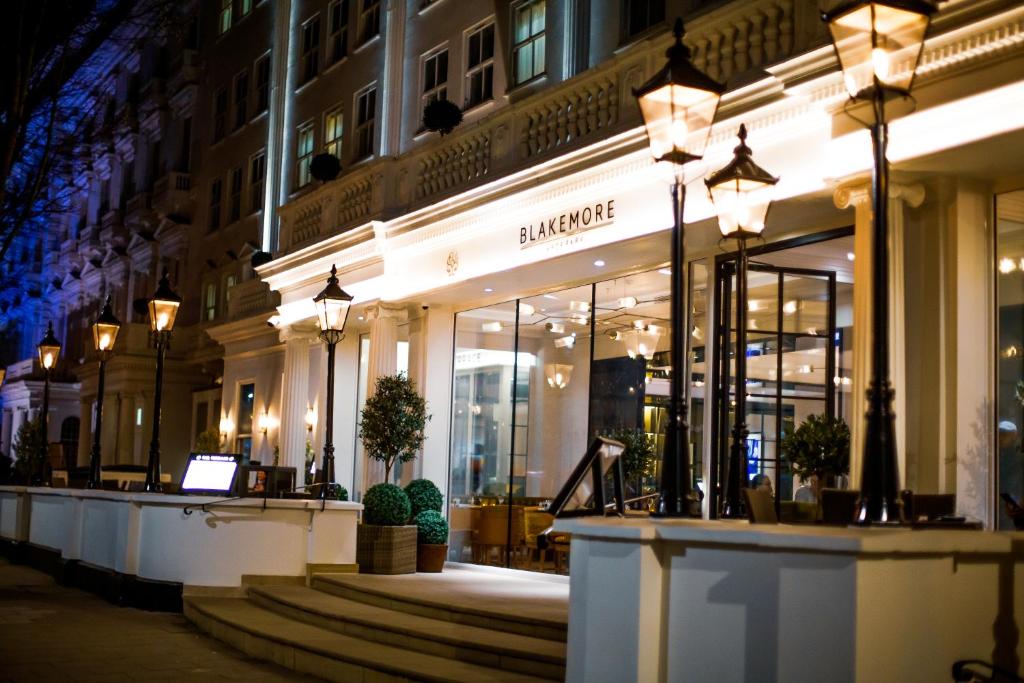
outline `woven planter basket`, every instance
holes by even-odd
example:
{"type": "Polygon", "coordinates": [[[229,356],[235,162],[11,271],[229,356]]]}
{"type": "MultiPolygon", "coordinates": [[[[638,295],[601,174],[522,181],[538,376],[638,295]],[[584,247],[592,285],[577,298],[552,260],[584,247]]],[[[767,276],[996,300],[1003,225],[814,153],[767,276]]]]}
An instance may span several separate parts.
{"type": "Polygon", "coordinates": [[[383,526],[359,524],[357,530],[357,561],[360,573],[385,574],[407,574],[416,572],[417,544],[417,529],[416,525],[394,526],[383,526]]]}

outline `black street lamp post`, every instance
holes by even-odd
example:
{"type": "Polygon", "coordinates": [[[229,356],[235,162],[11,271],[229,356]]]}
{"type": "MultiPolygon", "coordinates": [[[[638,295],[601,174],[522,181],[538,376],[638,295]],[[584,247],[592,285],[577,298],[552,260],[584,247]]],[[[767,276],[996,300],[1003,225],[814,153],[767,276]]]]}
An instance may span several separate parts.
{"type": "Polygon", "coordinates": [[[871,185],[873,222],[872,241],[872,309],[871,376],[867,392],[868,404],[862,463],[861,490],[856,519],[859,524],[900,522],[900,514],[897,505],[899,479],[892,404],[894,393],[889,374],[889,347],[888,189],[889,173],[886,151],[888,140],[886,105],[888,100],[909,95],[934,5],[922,0],[887,0],[875,2],[856,0],[842,5],[824,14],[843,73],[845,85],[852,100],[870,102],[872,118],[870,125],[874,161],[871,185]]]}
{"type": "Polygon", "coordinates": [[[93,489],[101,487],[101,436],[106,364],[113,352],[114,344],[120,328],[120,321],[112,314],[111,299],[108,294],[103,308],[100,314],[92,326],[94,346],[99,358],[98,379],[93,442],[90,457],[89,473],[86,488],[93,489]]]}
{"type": "Polygon", "coordinates": [[[320,500],[326,500],[333,486],[335,477],[333,435],[334,409],[334,381],[335,347],[344,337],[344,330],[353,297],[340,288],[336,268],[332,265],[331,273],[326,286],[314,299],[320,330],[320,338],[327,344],[327,381],[325,439],[319,496],[320,500]]]}
{"type": "Polygon", "coordinates": [[[160,458],[159,432],[160,428],[163,375],[166,350],[169,343],[176,315],[182,299],[170,286],[167,270],[165,269],[154,294],[148,305],[150,318],[151,329],[157,352],[156,375],[152,428],[152,435],[146,473],[145,492],[162,492],[160,458]]]}
{"type": "Polygon", "coordinates": [[[39,471],[32,478],[32,483],[41,486],[44,482],[48,452],[48,424],[50,381],[51,372],[57,363],[61,349],[61,344],[55,336],[51,320],[48,324],[47,332],[37,347],[39,361],[44,373],[44,388],[39,430],[40,430],[42,454],[39,471]]]}
{"type": "Polygon", "coordinates": [[[747,278],[748,262],[746,243],[748,239],[761,236],[765,227],[766,217],[771,204],[771,189],[779,180],[752,161],[751,150],[746,144],[747,133],[745,125],[741,124],[738,135],[740,143],[734,150],[734,157],[728,165],[708,177],[705,182],[718,216],[720,230],[724,239],[736,239],[738,246],[736,278],[735,406],[723,517],[736,518],[744,516],[743,503],[740,493],[745,484],[748,427],[745,422],[746,376],[746,344],[748,295],[747,278]]]}
{"type": "Polygon", "coordinates": [[[674,24],[675,43],[665,52],[669,62],[649,80],[634,91],[645,125],[650,148],[655,161],[669,161],[675,166],[675,180],[671,189],[674,217],[671,243],[671,310],[672,342],[670,356],[672,371],[669,406],[669,422],[661,476],[661,497],[658,514],[672,517],[699,516],[699,503],[691,493],[688,412],[684,394],[686,378],[686,353],[689,327],[687,309],[685,258],[685,229],[683,217],[685,199],[684,164],[702,157],[724,87],[694,67],[690,60],[690,51],[682,42],[683,24],[680,18],[674,24]]]}

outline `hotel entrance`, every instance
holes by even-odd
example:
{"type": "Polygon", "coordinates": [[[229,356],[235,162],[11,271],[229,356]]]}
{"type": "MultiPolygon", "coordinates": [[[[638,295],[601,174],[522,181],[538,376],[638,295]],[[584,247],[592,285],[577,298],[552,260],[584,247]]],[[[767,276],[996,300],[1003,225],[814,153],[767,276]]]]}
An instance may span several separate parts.
{"type": "MultiPolygon", "coordinates": [[[[745,485],[772,489],[779,518],[796,518],[802,513],[796,502],[806,499],[805,483],[795,479],[780,445],[783,438],[811,415],[840,416],[849,424],[851,378],[853,238],[847,231],[839,236],[785,247],[774,246],[752,251],[748,274],[746,365],[746,460],[740,479],[745,485]]],[[[709,375],[713,391],[712,408],[710,514],[715,518],[721,511],[728,470],[736,401],[736,305],[735,253],[715,259],[714,363],[709,375]]]]}

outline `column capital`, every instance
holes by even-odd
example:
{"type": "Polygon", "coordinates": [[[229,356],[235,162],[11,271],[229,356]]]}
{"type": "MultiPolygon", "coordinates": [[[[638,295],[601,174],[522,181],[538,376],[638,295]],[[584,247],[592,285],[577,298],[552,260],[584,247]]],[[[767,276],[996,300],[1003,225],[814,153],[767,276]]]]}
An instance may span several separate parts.
{"type": "Polygon", "coordinates": [[[366,316],[368,321],[388,319],[393,319],[400,323],[404,323],[408,318],[407,308],[405,304],[386,302],[382,301],[368,306],[366,310],[366,316]]]}
{"type": "MultiPolygon", "coordinates": [[[[869,177],[858,177],[858,178],[843,182],[836,187],[833,193],[833,200],[836,207],[840,209],[855,208],[862,204],[869,204],[871,199],[871,181],[869,177]]],[[[925,196],[925,190],[923,184],[916,182],[901,182],[897,180],[891,180],[889,186],[889,202],[901,201],[913,208],[920,206],[925,196]]]]}
{"type": "Polygon", "coordinates": [[[314,342],[318,340],[319,330],[318,325],[314,322],[306,321],[302,321],[283,326],[279,330],[279,338],[281,342],[287,342],[299,340],[305,340],[312,344],[314,342]]]}

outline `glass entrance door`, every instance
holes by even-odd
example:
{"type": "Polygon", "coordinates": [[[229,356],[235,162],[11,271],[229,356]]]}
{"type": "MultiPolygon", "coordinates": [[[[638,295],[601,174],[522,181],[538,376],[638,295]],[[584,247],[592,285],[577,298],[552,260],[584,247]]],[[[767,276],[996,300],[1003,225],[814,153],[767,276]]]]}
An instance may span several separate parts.
{"type": "MultiPolygon", "coordinates": [[[[842,381],[836,365],[843,343],[836,324],[836,273],[832,271],[781,267],[751,260],[748,276],[747,329],[746,423],[749,434],[746,440],[747,458],[741,478],[749,486],[772,486],[778,513],[783,501],[792,500],[796,483],[779,447],[782,438],[812,414],[836,415],[836,401],[842,381]]],[[[712,381],[716,389],[713,407],[711,514],[716,517],[721,509],[724,482],[728,479],[728,461],[736,393],[735,360],[736,346],[735,256],[726,256],[716,262],[716,362],[712,381]]]]}

